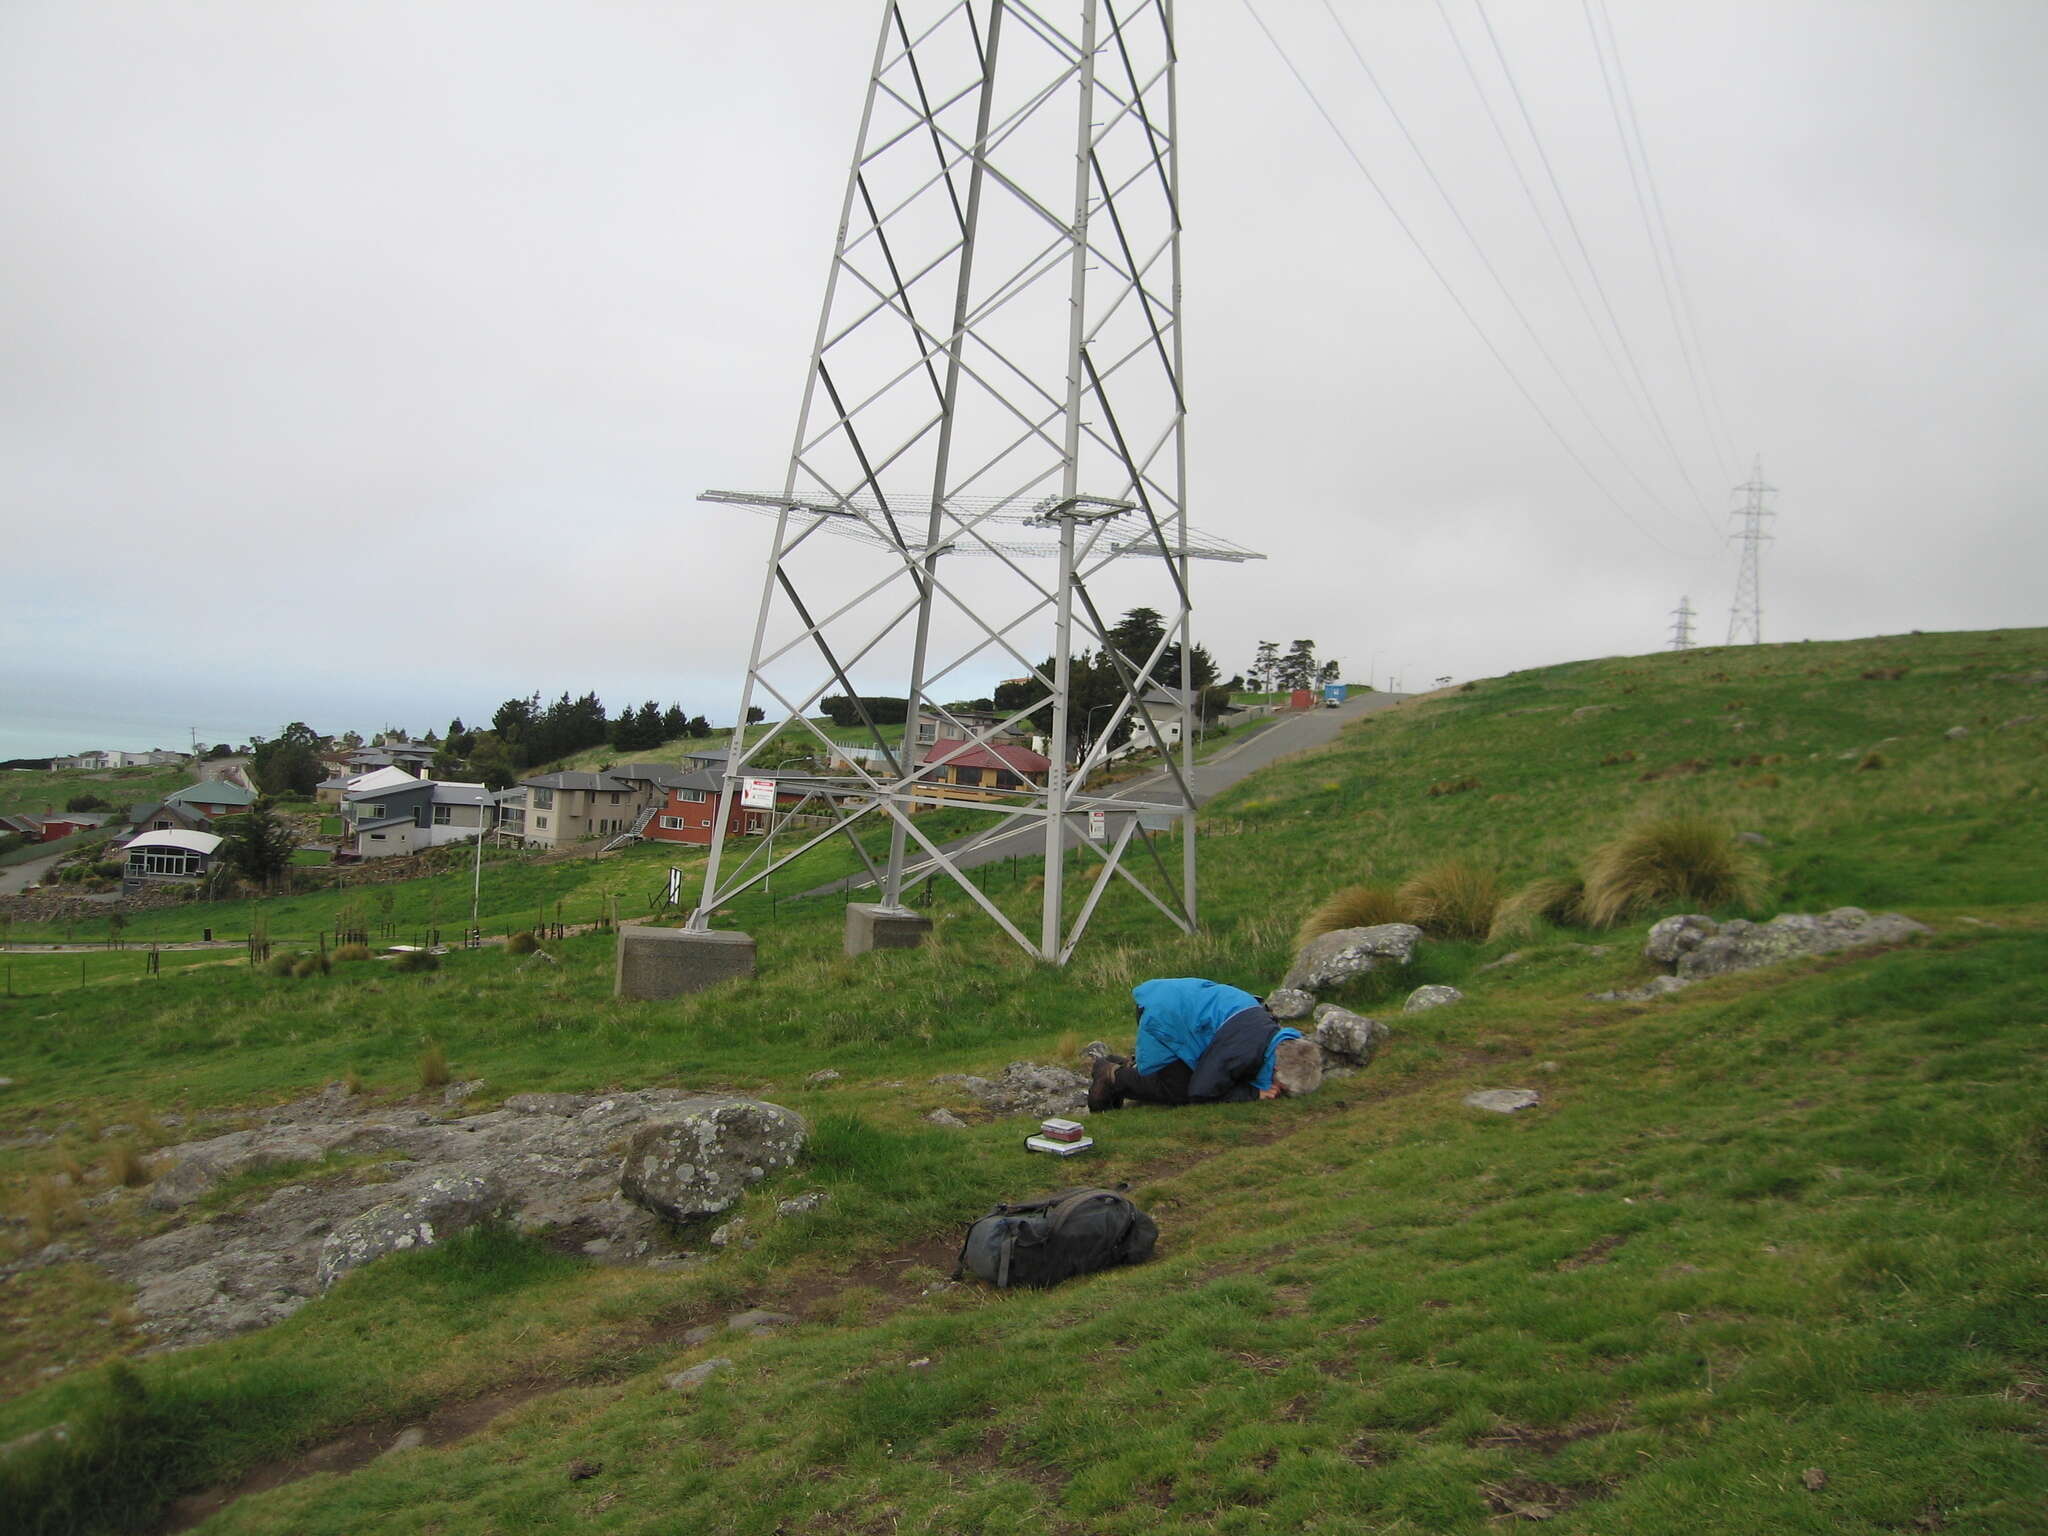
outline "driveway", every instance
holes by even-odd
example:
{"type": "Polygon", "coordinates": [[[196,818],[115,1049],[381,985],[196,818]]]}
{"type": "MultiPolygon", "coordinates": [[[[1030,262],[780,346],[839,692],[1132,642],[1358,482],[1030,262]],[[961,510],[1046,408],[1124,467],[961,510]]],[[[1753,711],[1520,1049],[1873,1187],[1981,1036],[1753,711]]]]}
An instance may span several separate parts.
{"type": "MultiPolygon", "coordinates": [[[[1192,787],[1199,805],[1281,758],[1330,743],[1347,724],[1411,696],[1376,693],[1357,695],[1336,709],[1320,707],[1275,717],[1270,724],[1195,765],[1192,787]]],[[[944,845],[960,868],[974,868],[1012,857],[1043,858],[1045,837],[1042,825],[1031,823],[980,843],[964,853],[956,852],[966,840],[944,845]]],[[[1149,793],[1173,782],[1170,775],[1161,771],[1116,787],[1111,798],[1146,798],[1149,793]]],[[[804,897],[831,895],[871,887],[866,875],[837,881],[802,893],[804,897]]],[[[1072,823],[1067,827],[1065,847],[1077,847],[1087,840],[1083,828],[1072,823]]],[[[916,872],[922,862],[912,862],[907,868],[916,872]]]]}
{"type": "Polygon", "coordinates": [[[13,865],[0,868],[0,895],[21,894],[32,884],[37,884],[64,855],[54,854],[13,865]]]}

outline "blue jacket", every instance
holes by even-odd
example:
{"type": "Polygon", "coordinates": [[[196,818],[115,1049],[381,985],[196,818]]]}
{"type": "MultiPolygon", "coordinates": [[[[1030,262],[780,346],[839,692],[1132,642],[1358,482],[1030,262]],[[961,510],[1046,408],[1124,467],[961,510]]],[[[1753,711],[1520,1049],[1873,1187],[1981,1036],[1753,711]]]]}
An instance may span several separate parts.
{"type": "Polygon", "coordinates": [[[1194,1073],[1188,1092],[1192,1100],[1246,1099],[1272,1086],[1275,1051],[1282,1040],[1301,1037],[1299,1031],[1278,1025],[1265,1011],[1258,998],[1240,988],[1197,978],[1147,980],[1132,990],[1139,1013],[1135,1070],[1148,1076],[1172,1061],[1180,1061],[1194,1073]]]}

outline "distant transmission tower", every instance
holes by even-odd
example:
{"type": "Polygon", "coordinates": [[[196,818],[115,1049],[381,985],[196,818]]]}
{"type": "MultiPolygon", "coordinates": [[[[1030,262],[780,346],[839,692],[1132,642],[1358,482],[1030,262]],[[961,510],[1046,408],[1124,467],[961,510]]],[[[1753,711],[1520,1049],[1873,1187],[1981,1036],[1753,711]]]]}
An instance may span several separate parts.
{"type": "Polygon", "coordinates": [[[1693,649],[1695,642],[1693,626],[1696,612],[1690,606],[1689,596],[1683,596],[1679,607],[1675,612],[1671,648],[1675,650],[1693,649]]]}
{"type": "Polygon", "coordinates": [[[1734,600],[1731,607],[1727,643],[1761,643],[1761,604],[1759,570],[1761,544],[1772,537],[1764,531],[1765,520],[1776,516],[1776,512],[1765,505],[1765,497],[1777,489],[1763,481],[1760,455],[1754,460],[1750,481],[1734,488],[1732,493],[1745,496],[1744,505],[1735,513],[1743,519],[1740,535],[1741,559],[1734,600]]]}
{"type": "MultiPolygon", "coordinates": [[[[791,455],[779,492],[707,491],[702,499],[766,514],[775,529],[700,901],[690,927],[823,838],[888,827],[885,855],[852,842],[879,900],[859,918],[911,931],[905,900],[924,880],[949,879],[1016,943],[1049,962],[1065,962],[1109,888],[1120,880],[1185,932],[1196,925],[1190,562],[1260,558],[1186,521],[1176,57],[1171,0],[885,0],[791,455]],[[1158,752],[1157,774],[1119,795],[1094,780],[1124,736],[1158,752]],[[1043,859],[1042,885],[993,898],[975,867],[1018,855],[1043,859]],[[1074,703],[1073,662],[1085,652],[1114,674],[1107,702],[1074,703]],[[1155,641],[1112,643],[1119,610],[1144,606],[1164,620],[1155,641]],[[941,806],[979,818],[966,843],[927,836],[922,813],[941,806]],[[859,719],[863,743],[834,742],[813,721],[824,703],[859,719]],[[750,741],[745,725],[754,707],[783,716],[750,741]],[[1085,879],[1067,883],[1073,850],[1085,879]]],[[[848,949],[865,946],[849,913],[848,949]]]]}

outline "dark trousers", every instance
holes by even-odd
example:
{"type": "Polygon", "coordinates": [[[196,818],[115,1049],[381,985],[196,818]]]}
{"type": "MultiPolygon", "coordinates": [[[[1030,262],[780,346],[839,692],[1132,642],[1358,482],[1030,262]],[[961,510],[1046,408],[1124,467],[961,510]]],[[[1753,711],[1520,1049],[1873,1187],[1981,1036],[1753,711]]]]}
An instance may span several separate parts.
{"type": "Polygon", "coordinates": [[[1189,1102],[1189,1088],[1194,1074],[1188,1066],[1177,1060],[1171,1060],[1155,1074],[1140,1074],[1130,1065],[1118,1066],[1112,1080],[1115,1091],[1124,1098],[1132,1101],[1165,1105],[1183,1105],[1189,1102]]]}

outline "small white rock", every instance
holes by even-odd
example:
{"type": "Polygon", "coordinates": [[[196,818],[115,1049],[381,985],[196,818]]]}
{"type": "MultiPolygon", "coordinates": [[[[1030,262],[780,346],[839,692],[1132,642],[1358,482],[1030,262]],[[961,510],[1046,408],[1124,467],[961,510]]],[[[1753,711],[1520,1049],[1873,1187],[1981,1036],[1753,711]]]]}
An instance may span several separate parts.
{"type": "Polygon", "coordinates": [[[1523,1088],[1508,1088],[1476,1091],[1464,1097],[1463,1104],[1472,1108],[1495,1113],[1510,1114],[1536,1105],[1542,1101],[1538,1090],[1523,1088]]]}

